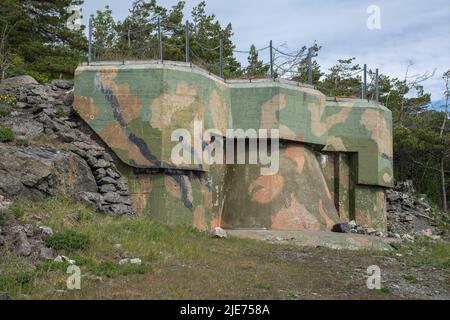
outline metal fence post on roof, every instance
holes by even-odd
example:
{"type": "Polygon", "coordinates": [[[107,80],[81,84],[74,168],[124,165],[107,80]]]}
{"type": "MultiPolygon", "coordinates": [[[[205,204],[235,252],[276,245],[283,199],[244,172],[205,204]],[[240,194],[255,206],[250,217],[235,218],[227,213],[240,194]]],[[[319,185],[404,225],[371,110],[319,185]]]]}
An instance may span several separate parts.
{"type": "Polygon", "coordinates": [[[189,22],[190,21],[186,20],[185,32],[186,40],[185,39],[186,45],[186,49],[185,47],[186,53],[186,63],[190,63],[190,47],[189,36],[190,38],[189,31],[189,22]]]}
{"type": "Polygon", "coordinates": [[[377,67],[375,77],[375,98],[376,102],[379,102],[379,70],[377,67]]]}
{"type": "Polygon", "coordinates": [[[273,64],[273,44],[271,39],[270,42],[270,76],[273,80],[274,79],[273,64]]]}
{"type": "Polygon", "coordinates": [[[89,39],[88,56],[88,65],[90,65],[92,61],[92,39],[93,31],[92,18],[90,18],[89,21],[89,39]]]}
{"type": "Polygon", "coordinates": [[[221,38],[220,43],[220,78],[223,78],[223,41],[221,38]]]}
{"type": "Polygon", "coordinates": [[[363,79],[363,99],[366,99],[367,97],[367,66],[368,65],[364,64],[363,79]]]}
{"type": "Polygon", "coordinates": [[[312,85],[313,80],[312,79],[312,48],[309,48],[308,52],[307,63],[307,69],[308,67],[307,73],[308,71],[307,76],[308,74],[307,83],[310,85],[312,85]]]}
{"type": "Polygon", "coordinates": [[[158,27],[158,33],[159,51],[159,59],[163,64],[163,49],[162,42],[161,27],[160,18],[159,16],[157,21],[158,27]]]}

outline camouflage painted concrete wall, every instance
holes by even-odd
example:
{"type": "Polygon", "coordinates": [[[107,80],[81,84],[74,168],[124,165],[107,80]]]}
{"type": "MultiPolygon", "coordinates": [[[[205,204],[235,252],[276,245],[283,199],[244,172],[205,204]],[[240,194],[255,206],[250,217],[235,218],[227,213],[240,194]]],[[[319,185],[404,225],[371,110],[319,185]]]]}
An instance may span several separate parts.
{"type": "MultiPolygon", "coordinates": [[[[122,162],[121,169],[129,178],[137,211],[161,222],[189,224],[202,229],[210,229],[219,226],[230,228],[262,228],[286,230],[329,230],[334,223],[354,217],[364,223],[382,229],[384,204],[381,195],[392,182],[392,146],[391,113],[383,106],[358,100],[339,101],[327,99],[323,94],[311,88],[272,81],[226,83],[196,68],[181,65],[135,64],[136,65],[84,66],[77,68],[75,80],[75,110],[111,148],[122,162]],[[225,133],[227,129],[279,129],[283,143],[280,153],[280,172],[272,176],[260,176],[258,165],[175,165],[171,158],[171,150],[178,142],[171,142],[171,132],[182,127],[194,136],[194,121],[200,121],[205,129],[216,128],[225,133]],[[328,158],[321,162],[320,150],[328,158]]],[[[192,159],[198,158],[208,140],[193,146],[192,159]]]]}

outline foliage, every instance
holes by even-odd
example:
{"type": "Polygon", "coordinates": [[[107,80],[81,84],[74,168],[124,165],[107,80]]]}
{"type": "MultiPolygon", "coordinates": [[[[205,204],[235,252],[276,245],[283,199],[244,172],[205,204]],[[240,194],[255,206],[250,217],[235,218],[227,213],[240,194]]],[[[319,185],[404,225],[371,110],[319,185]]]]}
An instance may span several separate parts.
{"type": "Polygon", "coordinates": [[[83,234],[72,231],[67,231],[61,234],[56,234],[47,239],[46,243],[50,247],[56,250],[64,250],[68,252],[77,250],[86,249],[90,246],[90,241],[89,237],[83,234]]]}
{"type": "MultiPolygon", "coordinates": [[[[148,1],[134,0],[128,15],[123,21],[115,21],[112,15],[112,10],[107,6],[102,10],[97,11],[96,15],[92,16],[93,26],[93,41],[94,59],[105,60],[158,59],[159,55],[158,40],[158,17],[161,25],[161,37],[163,45],[163,56],[165,60],[180,61],[185,60],[185,28],[183,11],[185,7],[185,1],[180,1],[169,9],[159,6],[155,0],[148,1]]],[[[192,9],[189,25],[190,33],[190,53],[191,61],[218,75],[220,57],[219,44],[222,39],[223,45],[224,73],[225,77],[241,75],[240,65],[233,55],[234,44],[231,39],[233,35],[231,23],[223,27],[214,15],[206,14],[206,3],[202,1],[192,9]]]]}
{"type": "Polygon", "coordinates": [[[10,142],[14,140],[15,138],[14,132],[9,128],[0,126],[0,142],[10,142]]]}
{"type": "Polygon", "coordinates": [[[60,107],[56,110],[55,115],[58,118],[62,118],[66,117],[66,114],[63,108],[61,107],[60,107]]]}
{"type": "Polygon", "coordinates": [[[66,23],[71,13],[67,13],[67,8],[72,4],[82,5],[82,0],[27,1],[23,0],[3,0],[0,9],[0,71],[2,78],[26,73],[32,75],[40,81],[45,82],[51,77],[56,78],[60,76],[71,77],[76,66],[85,56],[87,42],[82,29],[78,31],[71,31],[66,27],[66,23]]]}
{"type": "Polygon", "coordinates": [[[255,45],[251,44],[250,50],[248,58],[248,65],[245,70],[245,76],[251,78],[266,77],[270,67],[270,65],[264,64],[264,62],[260,60],[259,59],[258,52],[256,49],[255,45]]]}

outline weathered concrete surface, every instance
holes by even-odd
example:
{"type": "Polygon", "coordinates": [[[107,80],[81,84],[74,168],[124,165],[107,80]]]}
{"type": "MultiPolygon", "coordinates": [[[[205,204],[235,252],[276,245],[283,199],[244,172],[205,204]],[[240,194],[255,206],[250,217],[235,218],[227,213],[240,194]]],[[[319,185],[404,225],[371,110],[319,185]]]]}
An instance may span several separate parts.
{"type": "Polygon", "coordinates": [[[378,237],[345,233],[320,232],[310,231],[303,231],[299,232],[291,231],[259,230],[237,229],[233,230],[227,229],[228,236],[281,243],[288,244],[292,244],[300,246],[323,247],[334,249],[359,250],[361,249],[374,250],[391,250],[392,248],[386,240],[378,237]]]}
{"type": "MultiPolygon", "coordinates": [[[[279,230],[330,230],[333,223],[354,219],[361,225],[386,231],[386,216],[384,190],[392,185],[392,135],[390,111],[380,104],[359,100],[328,100],[322,93],[307,86],[296,86],[275,81],[241,82],[226,83],[198,69],[180,65],[134,64],[134,65],[84,66],[77,68],[75,80],[74,106],[77,112],[117,155],[122,162],[119,167],[128,178],[135,208],[141,214],[145,214],[158,221],[171,224],[189,224],[201,229],[212,230],[216,227],[263,227],[279,230]],[[225,133],[226,129],[279,129],[281,140],[286,147],[281,156],[282,165],[279,173],[272,176],[259,176],[256,165],[207,165],[203,164],[179,165],[172,162],[171,151],[180,141],[172,141],[171,136],[175,129],[185,129],[194,136],[194,124],[198,120],[205,130],[215,128],[225,133]],[[330,154],[337,156],[339,161],[333,160],[331,167],[320,157],[330,154]]],[[[192,148],[191,159],[198,158],[210,141],[203,141],[199,146],[186,141],[187,148],[192,148]]]]}

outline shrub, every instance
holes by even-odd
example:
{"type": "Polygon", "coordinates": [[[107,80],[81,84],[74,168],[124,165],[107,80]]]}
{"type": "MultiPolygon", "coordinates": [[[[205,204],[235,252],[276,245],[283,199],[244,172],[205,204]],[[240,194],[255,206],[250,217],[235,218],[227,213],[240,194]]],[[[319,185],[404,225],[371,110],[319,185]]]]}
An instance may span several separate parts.
{"type": "Polygon", "coordinates": [[[6,105],[8,107],[12,107],[16,106],[17,102],[17,100],[16,96],[8,95],[0,95],[0,104],[6,105]]]}
{"type": "Polygon", "coordinates": [[[11,215],[16,219],[18,219],[22,218],[25,214],[25,208],[22,204],[18,203],[14,203],[8,210],[11,215]]]}
{"type": "Polygon", "coordinates": [[[61,107],[57,109],[55,113],[55,116],[58,118],[62,118],[66,117],[66,114],[64,110],[63,111],[63,107],[62,109],[61,107]]]}
{"type": "Polygon", "coordinates": [[[46,75],[47,74],[39,73],[40,72],[30,70],[29,72],[28,70],[28,74],[38,81],[39,83],[43,84],[47,84],[51,82],[51,80],[50,76],[46,75]]]}
{"type": "Polygon", "coordinates": [[[8,111],[5,109],[1,107],[1,104],[0,107],[0,118],[3,117],[7,116],[8,115],[8,111]]]}
{"type": "Polygon", "coordinates": [[[2,127],[0,125],[0,142],[8,142],[13,141],[15,137],[14,133],[10,128],[2,127]]]}
{"type": "Polygon", "coordinates": [[[16,145],[21,146],[25,146],[25,147],[29,145],[29,143],[27,139],[16,139],[16,145]]]}
{"type": "Polygon", "coordinates": [[[90,241],[89,237],[83,234],[78,233],[74,231],[68,231],[61,234],[56,234],[52,236],[46,241],[48,246],[56,250],[64,250],[69,252],[77,250],[86,249],[90,246],[90,241]]]}

